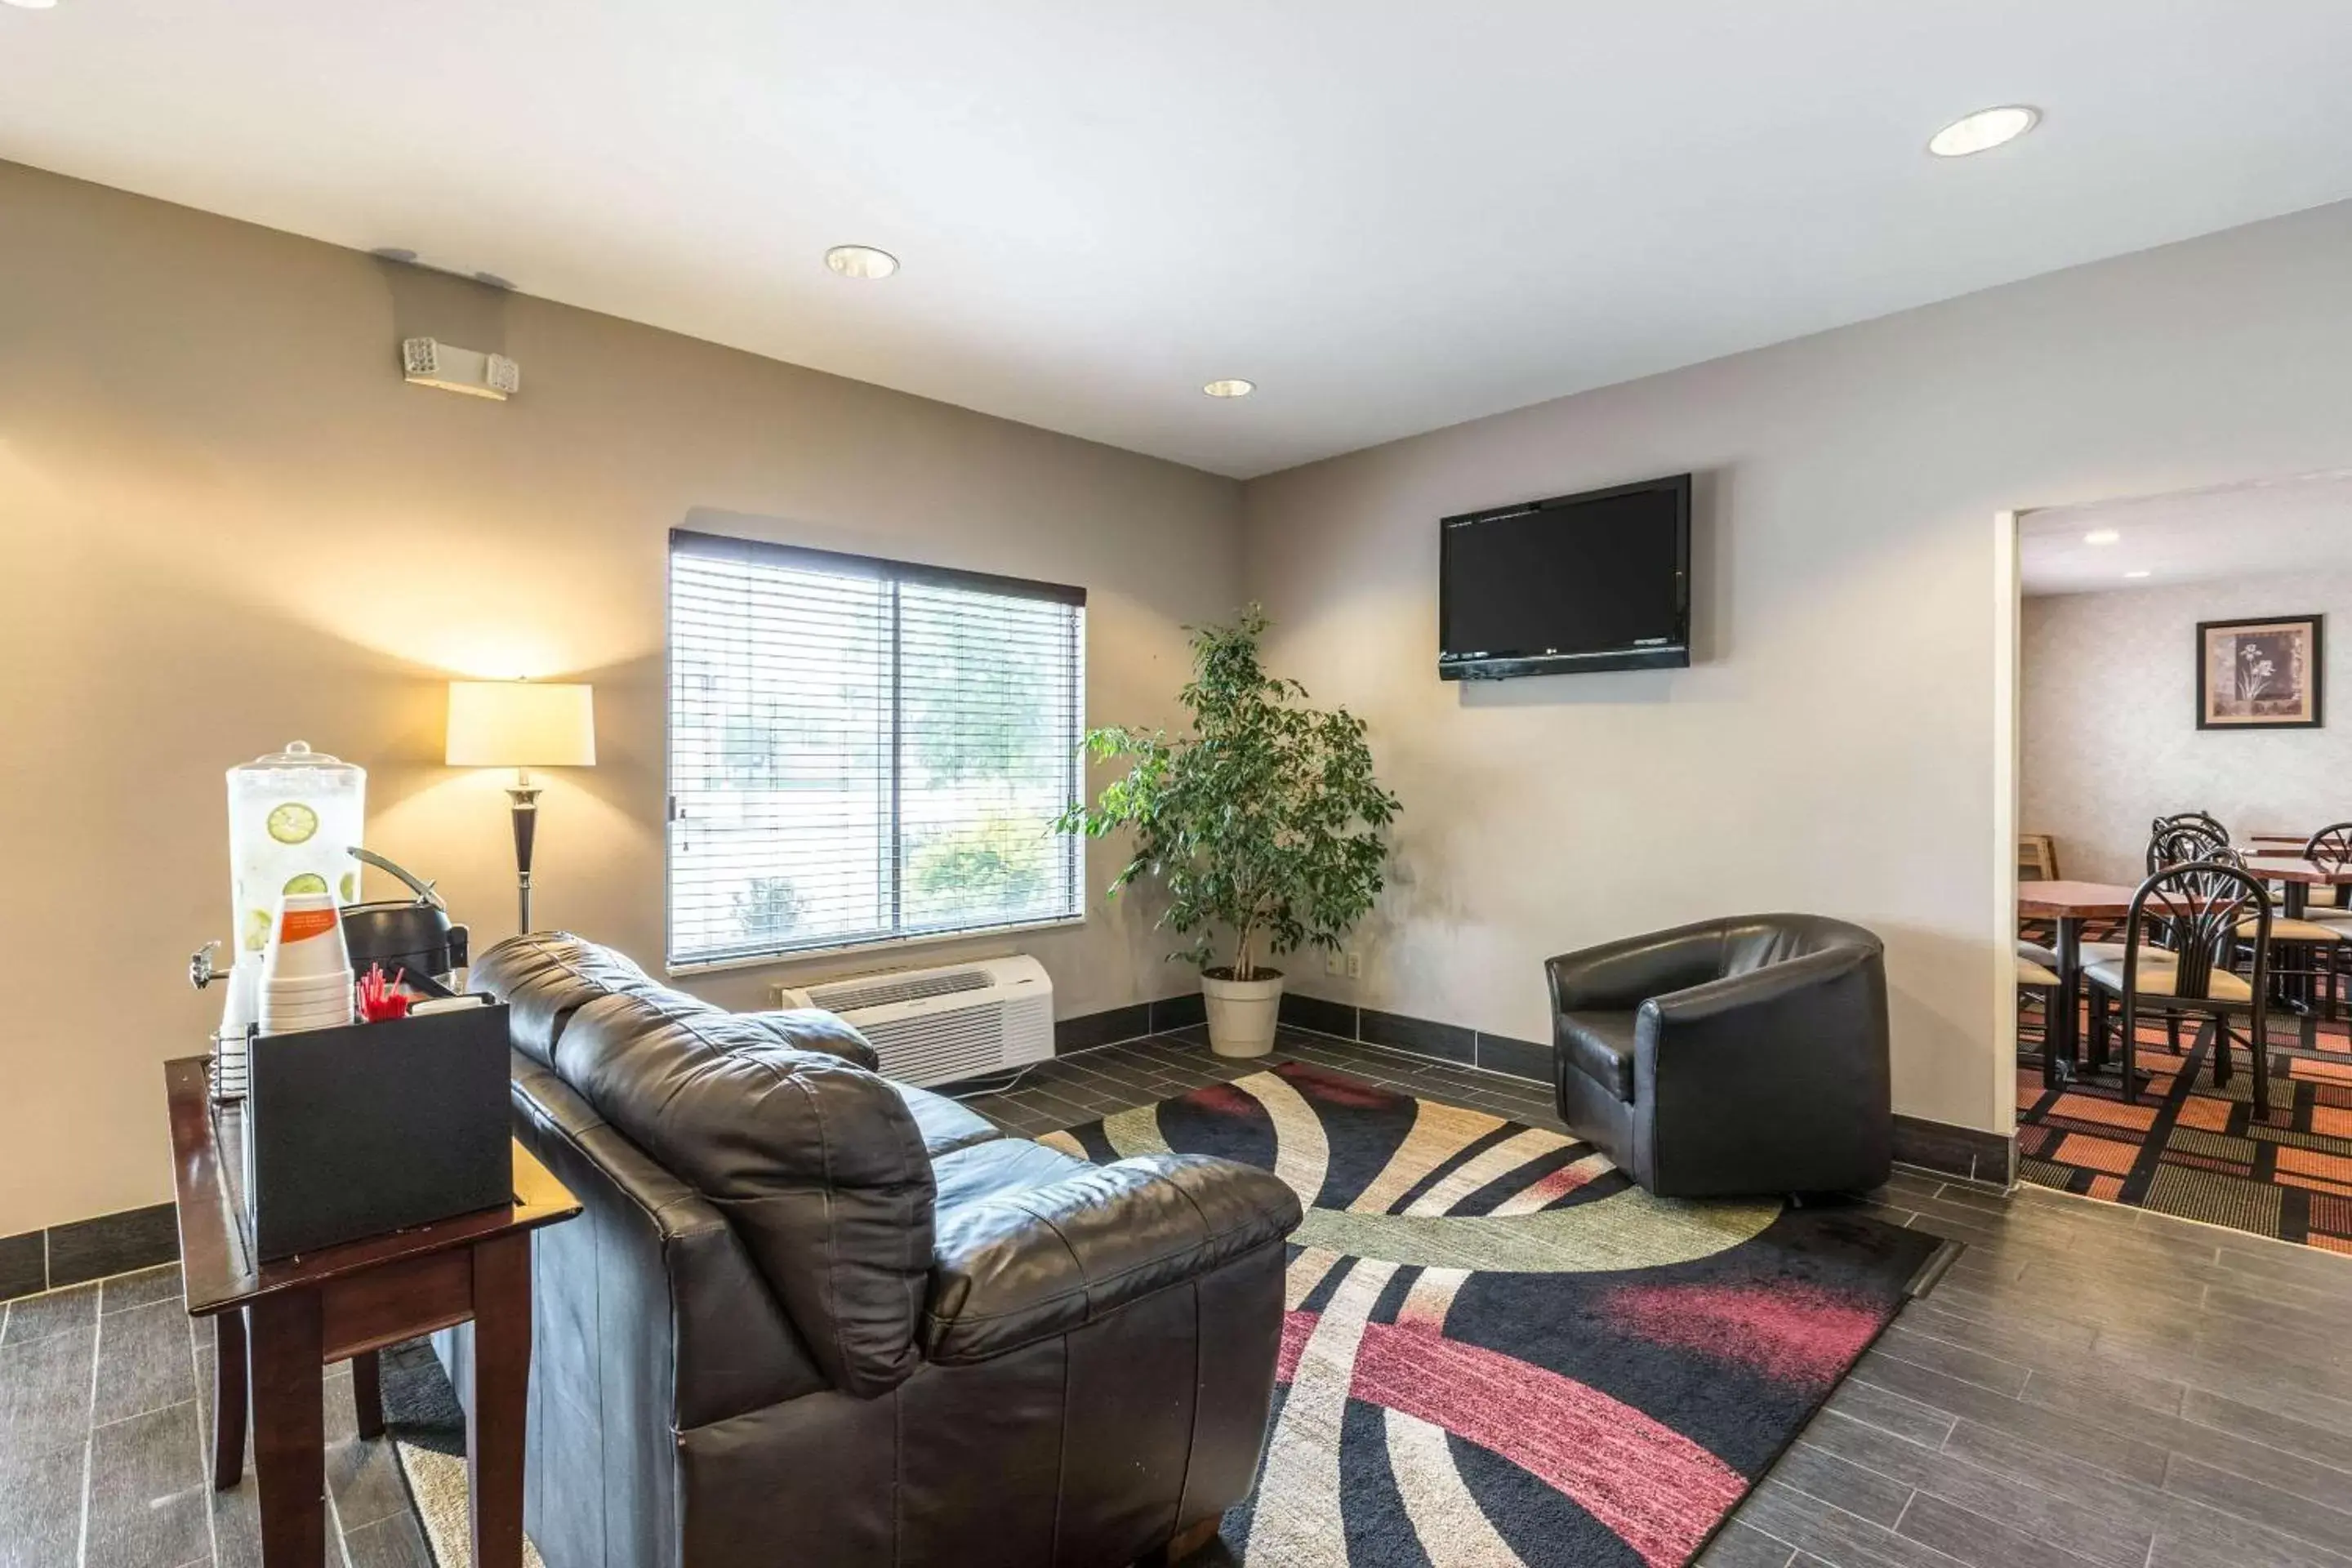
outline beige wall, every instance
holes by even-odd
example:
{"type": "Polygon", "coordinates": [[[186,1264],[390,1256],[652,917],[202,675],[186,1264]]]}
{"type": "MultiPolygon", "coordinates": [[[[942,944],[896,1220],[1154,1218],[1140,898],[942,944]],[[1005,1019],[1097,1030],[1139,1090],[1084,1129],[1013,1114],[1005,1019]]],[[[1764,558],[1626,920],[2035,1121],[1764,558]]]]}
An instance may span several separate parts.
{"type": "Polygon", "coordinates": [[[2156,588],[2030,598],[2021,606],[2020,829],[2055,836],[2063,876],[2136,883],[2144,872],[2147,824],[2158,815],[2206,809],[2239,834],[2263,831],[2307,832],[2352,817],[2352,730],[2339,706],[2329,728],[2298,731],[2200,731],[2196,726],[2196,625],[2201,621],[2326,613],[2326,699],[2340,705],[2352,691],[2352,574],[2339,572],[2248,578],[2156,588]]]}
{"type": "MultiPolygon", "coordinates": [[[[1361,1003],[1537,1040],[1549,1037],[1539,964],[1548,953],[1713,913],[1793,907],[1864,921],[1888,941],[1898,1111],[1979,1129],[2005,1126],[2013,1082],[1998,1058],[1996,668],[2006,658],[2008,614],[1995,586],[1995,512],[2338,467],[2352,457],[2352,204],[2049,277],[1730,359],[1510,413],[1250,482],[1245,579],[1280,623],[1273,655],[1319,698],[1355,708],[1403,805],[1396,883],[1362,940],[1361,1003]],[[1434,675],[1436,521],[1441,515],[1687,469],[1706,475],[1697,558],[1701,658],[1694,668],[1450,686],[1434,675]]],[[[1307,988],[1343,996],[1349,984],[1313,974],[1307,988]]]]}
{"type": "MultiPolygon", "coordinates": [[[[576,928],[655,963],[662,953],[662,658],[665,531],[679,523],[1085,584],[1089,588],[1088,710],[1099,721],[1161,721],[1185,666],[1181,623],[1228,611],[1240,589],[1236,487],[1197,471],[84,184],[0,163],[0,858],[6,975],[0,984],[0,1235],[163,1200],[170,1194],[158,1062],[201,1049],[220,994],[194,995],[179,975],[198,942],[228,933],[222,769],[298,737],[369,767],[372,847],[437,878],[483,944],[512,929],[511,863],[499,778],[438,766],[441,684],[451,673],[565,675],[596,682],[601,765],[549,778],[539,857],[540,922],[576,928]],[[404,384],[395,345],[414,332],[517,357],[526,391],[503,405],[404,384]]],[[[1052,969],[1066,1016],[1181,990],[1133,909],[1101,910],[1084,929],[1022,938],[1052,969]]],[[[777,969],[710,977],[692,987],[733,1006],[762,1005],[777,969]]]]}

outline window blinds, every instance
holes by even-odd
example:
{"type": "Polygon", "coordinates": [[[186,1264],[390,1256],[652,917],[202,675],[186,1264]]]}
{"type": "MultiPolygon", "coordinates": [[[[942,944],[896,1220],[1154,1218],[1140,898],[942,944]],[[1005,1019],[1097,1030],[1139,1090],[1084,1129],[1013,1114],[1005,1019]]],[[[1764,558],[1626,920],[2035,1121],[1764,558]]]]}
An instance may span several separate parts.
{"type": "Polygon", "coordinates": [[[1079,796],[1083,679],[1084,590],[676,531],[670,537],[668,944],[671,963],[689,964],[1075,918],[1080,913],[1082,858],[1077,839],[1051,833],[1051,820],[1079,796]]]}

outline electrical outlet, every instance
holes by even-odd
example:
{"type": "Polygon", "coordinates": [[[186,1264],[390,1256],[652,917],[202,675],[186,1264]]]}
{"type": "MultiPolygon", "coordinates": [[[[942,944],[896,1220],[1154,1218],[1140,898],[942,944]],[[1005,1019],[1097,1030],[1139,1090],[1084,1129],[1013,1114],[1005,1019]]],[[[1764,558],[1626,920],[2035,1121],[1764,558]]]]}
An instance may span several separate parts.
{"type": "Polygon", "coordinates": [[[1345,973],[1347,977],[1352,980],[1360,978],[1362,972],[1361,956],[1351,950],[1345,953],[1345,973]]]}
{"type": "Polygon", "coordinates": [[[1344,973],[1344,958],[1342,953],[1336,950],[1326,950],[1324,956],[1326,975],[1339,976],[1344,973]]]}

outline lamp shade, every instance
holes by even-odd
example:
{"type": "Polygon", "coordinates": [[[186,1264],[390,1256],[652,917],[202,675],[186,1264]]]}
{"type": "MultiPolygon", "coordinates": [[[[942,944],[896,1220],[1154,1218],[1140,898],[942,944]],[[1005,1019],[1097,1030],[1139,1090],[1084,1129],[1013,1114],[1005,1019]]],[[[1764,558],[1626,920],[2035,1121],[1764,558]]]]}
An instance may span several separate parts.
{"type": "Polygon", "coordinates": [[[593,689],[589,684],[516,681],[450,681],[446,759],[450,766],[587,766],[595,763],[593,689]]]}

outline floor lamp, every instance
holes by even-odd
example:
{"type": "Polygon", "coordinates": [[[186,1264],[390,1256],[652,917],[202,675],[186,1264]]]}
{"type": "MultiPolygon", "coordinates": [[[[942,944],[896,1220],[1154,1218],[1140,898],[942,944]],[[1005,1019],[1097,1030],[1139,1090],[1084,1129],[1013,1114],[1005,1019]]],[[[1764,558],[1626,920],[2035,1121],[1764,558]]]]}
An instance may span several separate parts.
{"type": "Polygon", "coordinates": [[[532,931],[532,859],[540,790],[528,771],[532,767],[590,766],[595,763],[592,687],[586,684],[510,681],[450,681],[446,761],[451,766],[515,767],[517,782],[509,786],[518,878],[520,932],[532,931]]]}

